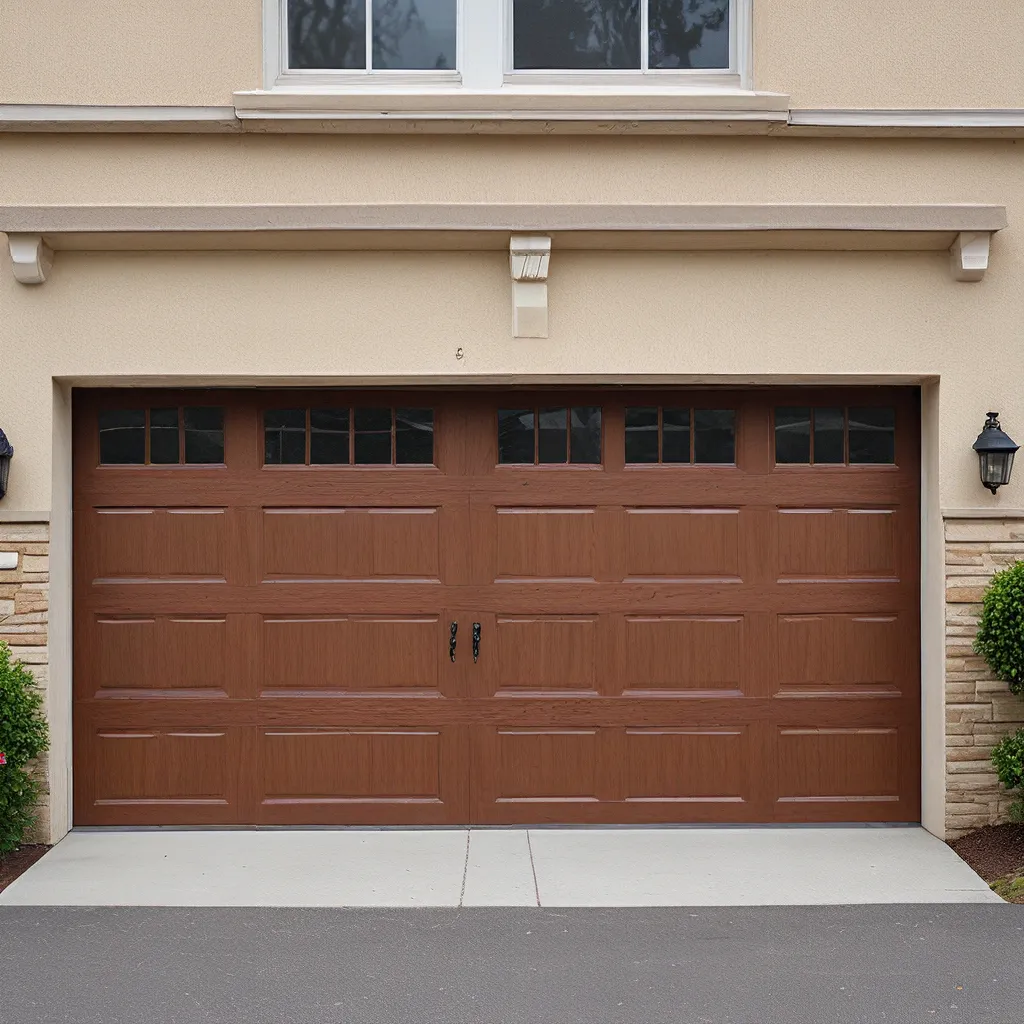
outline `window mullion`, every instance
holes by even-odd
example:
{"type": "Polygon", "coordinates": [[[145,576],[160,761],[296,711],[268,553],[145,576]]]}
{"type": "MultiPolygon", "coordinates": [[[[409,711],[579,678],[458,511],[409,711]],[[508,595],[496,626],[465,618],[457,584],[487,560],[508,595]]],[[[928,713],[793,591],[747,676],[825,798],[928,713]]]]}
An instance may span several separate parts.
{"type": "Polygon", "coordinates": [[[650,0],[640,0],[640,68],[642,73],[649,71],[649,49],[650,45],[649,22],[649,8],[650,0]]]}
{"type": "Polygon", "coordinates": [[[365,0],[365,45],[366,49],[365,60],[365,66],[367,71],[373,71],[373,0],[365,0]]]}

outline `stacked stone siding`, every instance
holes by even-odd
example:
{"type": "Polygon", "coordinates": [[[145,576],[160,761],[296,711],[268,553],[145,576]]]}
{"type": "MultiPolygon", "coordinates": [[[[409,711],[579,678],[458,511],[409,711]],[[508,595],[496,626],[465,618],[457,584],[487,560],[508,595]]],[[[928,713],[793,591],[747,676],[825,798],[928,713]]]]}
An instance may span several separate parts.
{"type": "Polygon", "coordinates": [[[974,654],[972,647],[985,588],[996,571],[1024,558],[1024,519],[950,519],[945,522],[946,621],[946,837],[955,838],[973,829],[1005,820],[1010,800],[999,783],[989,757],[995,744],[1008,733],[1024,726],[1024,698],[1011,695],[1006,684],[995,679],[983,659],[974,654]]]}
{"type": "MultiPolygon", "coordinates": [[[[14,552],[18,555],[17,568],[0,570],[0,639],[11,647],[14,657],[29,668],[40,687],[45,690],[48,686],[49,526],[44,523],[0,523],[0,552],[14,552]]],[[[47,764],[45,756],[37,766],[37,773],[44,788],[35,832],[30,841],[49,842],[49,794],[47,782],[47,764]]]]}

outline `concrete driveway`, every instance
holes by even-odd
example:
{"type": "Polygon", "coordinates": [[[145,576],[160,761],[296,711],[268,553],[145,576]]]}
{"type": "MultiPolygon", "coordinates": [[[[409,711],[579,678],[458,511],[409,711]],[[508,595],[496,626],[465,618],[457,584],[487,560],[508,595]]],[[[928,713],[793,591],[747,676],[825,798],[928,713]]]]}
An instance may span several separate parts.
{"type": "Polygon", "coordinates": [[[48,906],[279,907],[548,907],[552,908],[748,906],[952,903],[1001,903],[981,878],[941,842],[920,828],[687,828],[656,829],[185,831],[74,831],[0,895],[0,905],[48,906]]]}

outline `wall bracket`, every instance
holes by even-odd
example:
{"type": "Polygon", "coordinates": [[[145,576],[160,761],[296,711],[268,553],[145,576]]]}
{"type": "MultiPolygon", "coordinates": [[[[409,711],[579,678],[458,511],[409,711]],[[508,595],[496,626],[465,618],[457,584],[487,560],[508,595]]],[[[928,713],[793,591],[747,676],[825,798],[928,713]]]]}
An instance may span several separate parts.
{"type": "Polygon", "coordinates": [[[548,288],[547,284],[552,240],[548,235],[514,235],[510,239],[510,266],[513,283],[513,336],[517,338],[548,338],[548,288]]]}

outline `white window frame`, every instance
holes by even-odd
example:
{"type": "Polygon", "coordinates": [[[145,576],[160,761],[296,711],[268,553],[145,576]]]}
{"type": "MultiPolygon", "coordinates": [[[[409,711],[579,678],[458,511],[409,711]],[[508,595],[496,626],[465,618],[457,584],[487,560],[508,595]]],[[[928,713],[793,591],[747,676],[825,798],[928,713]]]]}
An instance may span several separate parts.
{"type": "MultiPolygon", "coordinates": [[[[730,67],[726,69],[648,69],[647,46],[642,47],[642,69],[602,71],[582,70],[513,70],[513,0],[457,0],[456,70],[443,71],[288,69],[287,0],[263,0],[264,89],[285,89],[289,91],[377,93],[391,91],[420,91],[462,89],[473,91],[522,88],[532,91],[571,91],[577,88],[726,91],[751,90],[752,0],[730,0],[730,67]]],[[[641,3],[641,41],[647,39],[648,3],[641,3]]],[[[367,31],[368,49],[373,22],[368,18],[367,31]]]]}

